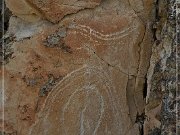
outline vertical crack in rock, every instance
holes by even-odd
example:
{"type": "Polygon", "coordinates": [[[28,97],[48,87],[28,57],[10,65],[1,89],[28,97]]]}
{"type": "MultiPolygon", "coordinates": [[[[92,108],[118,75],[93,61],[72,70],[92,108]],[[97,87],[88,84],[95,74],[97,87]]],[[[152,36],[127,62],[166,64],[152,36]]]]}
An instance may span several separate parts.
{"type": "Polygon", "coordinates": [[[159,15],[158,11],[159,13],[159,0],[157,0],[154,2],[155,14],[155,21],[152,28],[153,34],[153,38],[155,42],[157,42],[158,45],[159,43],[159,39],[158,41],[156,36],[157,26],[160,19],[159,15]]]}
{"type": "Polygon", "coordinates": [[[145,113],[139,114],[137,112],[136,119],[135,124],[136,122],[139,126],[140,135],[144,135],[144,122],[146,118],[145,113]]]}
{"type": "Polygon", "coordinates": [[[8,29],[9,25],[9,19],[11,16],[12,15],[8,8],[6,7],[5,3],[3,3],[5,1],[1,1],[0,4],[0,14],[1,12],[0,16],[1,20],[0,21],[0,65],[8,63],[8,62],[11,57],[13,53],[13,51],[11,47],[12,43],[11,42],[13,41],[13,37],[12,36],[8,37],[2,34],[5,34],[8,29]],[[4,4],[4,9],[1,8],[3,8],[2,5],[4,4]],[[3,48],[3,45],[7,45],[5,46],[3,48]],[[3,29],[4,27],[4,31],[3,29]],[[2,22],[3,21],[5,22],[2,22]],[[3,32],[5,33],[2,33],[3,32]]]}
{"type": "Polygon", "coordinates": [[[7,8],[5,3],[4,2],[4,9],[2,9],[3,7],[3,6],[2,6],[4,1],[1,1],[0,4],[0,19],[1,17],[0,23],[0,27],[1,25],[0,30],[0,38],[2,38],[3,34],[2,36],[3,28],[2,30],[3,26],[4,23],[4,33],[5,31],[5,34],[8,29],[9,23],[9,19],[11,16],[12,15],[9,9],[7,8]],[[2,22],[3,21],[5,22],[2,22]]]}
{"type": "MultiPolygon", "coordinates": [[[[144,113],[146,112],[139,112],[140,109],[139,108],[143,107],[144,109],[144,106],[139,106],[139,105],[136,100],[137,97],[134,95],[133,96],[135,105],[137,109],[136,119],[135,123],[138,123],[139,127],[139,129],[140,135],[144,135],[144,122],[145,118],[139,120],[139,118],[143,117],[145,115],[144,113]],[[143,113],[140,115],[139,117],[139,113],[143,113]]],[[[136,93],[136,91],[137,79],[141,78],[139,76],[141,61],[142,53],[142,44],[145,38],[145,37],[147,30],[145,25],[145,29],[143,34],[142,39],[138,45],[139,47],[139,53],[138,51],[139,55],[139,58],[138,63],[139,63],[137,71],[137,77],[135,77],[135,81],[134,90],[132,93],[136,93]]],[[[141,91],[142,93],[143,96],[143,91],[141,91]]],[[[128,98],[133,98],[131,97],[130,97],[128,98]]],[[[140,102],[145,102],[143,101],[142,101],[140,102]]]]}
{"type": "Polygon", "coordinates": [[[146,74],[145,81],[143,91],[143,98],[146,99],[147,95],[147,84],[148,86],[147,81],[147,76],[146,74]]]}

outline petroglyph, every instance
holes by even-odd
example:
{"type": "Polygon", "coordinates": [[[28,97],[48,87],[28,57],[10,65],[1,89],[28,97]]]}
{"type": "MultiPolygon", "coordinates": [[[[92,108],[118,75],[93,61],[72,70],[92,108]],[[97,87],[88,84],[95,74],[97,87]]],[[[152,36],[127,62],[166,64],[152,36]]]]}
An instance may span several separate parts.
{"type": "MultiPolygon", "coordinates": [[[[13,58],[5,65],[6,73],[7,100],[6,101],[7,106],[6,110],[7,114],[6,118],[8,122],[16,125],[12,128],[16,130],[18,135],[113,135],[139,135],[139,126],[136,122],[136,116],[142,114],[144,107],[143,92],[145,77],[147,70],[150,54],[151,36],[147,35],[149,23],[141,20],[130,6],[126,0],[107,0],[103,1],[99,0],[42,0],[34,0],[26,2],[23,0],[17,2],[12,0],[6,0],[9,7],[17,17],[13,19],[20,17],[26,21],[31,18],[33,13],[42,23],[49,22],[41,29],[33,28],[28,35],[28,39],[21,38],[21,41],[14,41],[12,47],[14,51],[13,58]],[[23,121],[20,113],[16,110],[20,106],[27,105],[33,110],[30,118],[23,121]],[[32,85],[27,87],[27,81],[23,80],[24,76],[38,80],[32,85]],[[47,77],[51,74],[54,78],[63,77],[55,83],[47,77]],[[39,96],[39,91],[42,86],[46,86],[41,92],[43,96],[39,96]],[[21,3],[19,10],[13,7],[21,3]],[[41,21],[46,18],[49,21],[41,21]],[[24,3],[27,9],[23,8],[24,3]],[[22,11],[27,11],[24,15],[22,11]]],[[[15,25],[17,30],[13,33],[17,35],[18,27],[23,24],[19,22],[19,25],[15,25]]],[[[40,24],[39,23],[27,23],[27,26],[30,24],[40,24]]],[[[20,37],[24,37],[22,31],[20,37]]],[[[24,30],[28,32],[28,27],[24,30]]]]}
{"type": "MultiPolygon", "coordinates": [[[[113,90],[111,86],[110,81],[104,74],[101,70],[86,67],[72,73],[56,86],[56,87],[53,91],[48,97],[44,108],[40,114],[39,117],[39,122],[38,122],[34,125],[30,134],[38,133],[39,135],[43,134],[47,134],[49,133],[51,129],[46,132],[40,130],[46,128],[43,123],[49,122],[52,118],[52,123],[60,125],[60,130],[62,131],[57,132],[57,129],[55,133],[56,134],[62,133],[71,134],[69,130],[71,129],[66,126],[65,126],[67,121],[69,121],[70,122],[68,117],[66,117],[67,113],[75,113],[77,110],[73,107],[77,106],[73,104],[82,105],[82,110],[78,113],[82,114],[74,117],[80,120],[75,120],[80,124],[79,128],[71,127],[72,128],[78,129],[79,134],[82,134],[83,132],[87,132],[85,129],[87,124],[82,124],[88,122],[87,121],[88,119],[89,121],[88,115],[90,115],[92,120],[96,123],[93,124],[89,126],[91,126],[89,130],[90,134],[96,134],[101,126],[102,126],[102,122],[106,121],[105,119],[109,109],[112,108],[119,118],[123,116],[118,113],[119,110],[117,106],[122,106],[116,102],[114,99],[116,97],[112,91],[113,90]],[[80,94],[81,93],[83,93],[85,102],[78,104],[78,102],[73,102],[73,100],[76,100],[80,94]],[[62,102],[62,99],[66,97],[66,92],[71,93],[65,101],[65,98],[62,102]],[[94,103],[93,104],[93,100],[97,100],[98,99],[97,103],[94,103]],[[79,79],[81,79],[81,84],[78,83],[79,79]],[[97,114],[93,115],[92,116],[94,110],[97,114]],[[88,77],[87,79],[87,74],[89,74],[90,78],[88,77]],[[55,117],[59,117],[60,115],[60,118],[54,118],[55,117]],[[99,106],[99,107],[95,106],[95,104],[99,106]],[[72,110],[67,110],[69,109],[74,109],[72,110]],[[93,105],[95,108],[93,108],[92,109],[93,105]],[[105,89],[103,88],[105,85],[105,89]],[[88,112],[85,110],[89,110],[88,112]],[[97,108],[98,110],[95,109],[97,108]],[[86,119],[87,116],[87,120],[86,119]],[[83,123],[82,122],[83,119],[83,123]]],[[[115,123],[110,123],[113,125],[118,123],[120,124],[117,125],[122,126],[121,121],[114,120],[115,123]]],[[[116,119],[112,115],[110,119],[116,119]]],[[[114,130],[119,130],[117,126],[114,130]]]]}
{"type": "MultiPolygon", "coordinates": [[[[114,73],[112,72],[117,72],[119,75],[119,77],[125,77],[128,81],[129,72],[123,71],[117,66],[119,65],[114,66],[110,64],[104,59],[103,60],[103,55],[96,53],[98,45],[94,44],[95,47],[92,47],[91,43],[87,44],[81,43],[77,50],[81,48],[87,51],[90,56],[85,62],[86,66],[68,73],[57,85],[48,96],[36,122],[32,127],[28,135],[32,135],[36,133],[40,135],[49,134],[67,134],[67,135],[75,133],[82,134],[106,134],[110,131],[113,133],[121,133],[125,134],[128,130],[129,127],[132,127],[130,118],[128,115],[129,111],[128,108],[124,110],[124,106],[128,104],[126,100],[124,102],[123,96],[119,92],[125,88],[127,84],[125,83],[123,87],[122,86],[118,87],[115,81],[115,77],[112,77],[114,73]],[[123,118],[127,120],[129,124],[127,126],[122,122],[123,118]],[[99,65],[98,64],[94,65],[91,61],[103,63],[99,65]],[[104,131],[104,124],[107,126],[108,130],[104,131]],[[105,67],[109,67],[104,71],[105,67]],[[43,130],[44,128],[49,129],[47,130],[43,130]],[[107,122],[111,120],[111,123],[107,122]],[[58,128],[55,126],[58,125],[58,128]]],[[[75,35],[79,31],[81,32],[80,37],[86,38],[85,43],[89,40],[85,36],[89,36],[93,41],[98,40],[104,40],[104,44],[102,46],[106,45],[108,47],[107,41],[115,40],[119,41],[125,38],[122,36],[131,36],[134,31],[135,26],[129,27],[125,27],[119,32],[112,32],[108,34],[104,34],[86,25],[75,25],[75,27],[69,27],[65,38],[74,34],[70,31],[76,31],[75,35]]],[[[115,45],[119,50],[123,51],[121,44],[115,45]]],[[[124,47],[134,46],[136,44],[130,43],[124,47]]],[[[126,95],[126,90],[122,94],[126,95]]],[[[135,83],[132,87],[133,90],[135,86],[135,83]]],[[[72,46],[72,48],[76,48],[76,46],[72,46]]],[[[136,26],[137,29],[140,26],[136,26]]],[[[133,40],[137,40],[135,37],[133,40]]],[[[138,63],[136,66],[139,67],[138,63]]]]}
{"type": "Polygon", "coordinates": [[[123,30],[122,31],[108,34],[104,34],[97,31],[88,26],[82,25],[78,25],[74,24],[72,27],[72,25],[68,28],[71,28],[77,30],[73,33],[81,33],[83,36],[88,37],[92,37],[90,38],[94,37],[101,40],[114,40],[122,38],[129,35],[129,34],[135,30],[137,30],[137,28],[133,28],[132,26],[123,30]]]}

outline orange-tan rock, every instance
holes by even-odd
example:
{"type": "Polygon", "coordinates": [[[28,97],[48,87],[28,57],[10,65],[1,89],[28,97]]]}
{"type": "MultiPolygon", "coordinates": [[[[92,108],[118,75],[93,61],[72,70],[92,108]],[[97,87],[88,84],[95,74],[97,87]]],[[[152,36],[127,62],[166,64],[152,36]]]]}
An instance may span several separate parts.
{"type": "Polygon", "coordinates": [[[64,16],[78,12],[80,10],[82,10],[88,8],[93,8],[98,5],[100,4],[101,0],[60,0],[46,0],[42,1],[36,0],[6,0],[7,7],[16,15],[23,19],[30,21],[35,21],[41,18],[44,18],[49,20],[52,22],[57,22],[61,20],[64,16]]]}
{"type": "MultiPolygon", "coordinates": [[[[127,1],[123,1],[113,0],[109,1],[91,0],[76,1],[71,0],[65,1],[61,0],[57,0],[52,3],[52,0],[41,2],[34,0],[29,2],[37,8],[40,15],[53,22],[61,21],[55,25],[42,20],[32,23],[26,22],[16,17],[11,18],[12,23],[9,29],[9,33],[15,36],[15,40],[12,44],[13,54],[9,61],[5,66],[5,119],[19,135],[89,135],[139,135],[141,131],[140,121],[136,119],[144,113],[145,101],[143,95],[143,89],[149,61],[152,38],[147,19],[142,20],[132,8],[127,1]],[[13,24],[16,24],[16,28],[21,28],[18,30],[14,29],[13,24]],[[93,9],[84,9],[86,8],[95,8],[93,9]],[[22,23],[15,23],[19,21],[22,23]],[[38,24],[45,24],[42,26],[38,24]],[[65,15],[73,14],[69,16],[65,15]]],[[[23,9],[17,14],[22,14],[23,9]]],[[[147,10],[144,6],[141,10],[147,10]]]]}

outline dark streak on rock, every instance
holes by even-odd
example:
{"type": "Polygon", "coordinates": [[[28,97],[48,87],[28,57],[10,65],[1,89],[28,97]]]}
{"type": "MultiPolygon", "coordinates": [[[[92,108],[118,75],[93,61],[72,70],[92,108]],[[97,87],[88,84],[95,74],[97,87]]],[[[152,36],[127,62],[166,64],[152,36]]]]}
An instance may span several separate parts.
{"type": "Polygon", "coordinates": [[[11,48],[14,38],[13,36],[9,36],[7,37],[1,38],[0,41],[0,65],[4,65],[8,63],[10,59],[14,58],[12,56],[14,52],[13,51],[12,46],[11,48]]]}
{"type": "Polygon", "coordinates": [[[146,118],[145,113],[139,114],[137,112],[136,119],[135,124],[136,122],[139,126],[140,135],[144,135],[144,122],[146,118]]]}
{"type": "Polygon", "coordinates": [[[145,80],[143,92],[143,94],[144,100],[147,96],[147,78],[146,76],[145,80]]]}

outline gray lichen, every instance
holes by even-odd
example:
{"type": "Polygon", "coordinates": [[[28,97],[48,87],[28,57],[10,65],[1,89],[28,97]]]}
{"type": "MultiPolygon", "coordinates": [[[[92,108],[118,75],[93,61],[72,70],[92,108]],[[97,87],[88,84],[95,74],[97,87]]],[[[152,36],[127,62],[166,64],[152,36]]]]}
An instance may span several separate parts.
{"type": "Polygon", "coordinates": [[[5,37],[5,36],[1,39],[0,40],[0,45],[1,43],[0,50],[0,55],[1,53],[0,58],[0,65],[4,65],[7,64],[12,57],[13,51],[12,46],[14,38],[13,36],[9,36],[5,37]]]}
{"type": "Polygon", "coordinates": [[[39,92],[39,96],[42,97],[47,95],[57,83],[58,82],[64,77],[62,76],[58,76],[60,77],[56,78],[51,74],[50,74],[47,81],[44,85],[42,85],[39,92]]]}
{"type": "Polygon", "coordinates": [[[72,51],[71,47],[70,47],[65,44],[64,38],[65,38],[67,33],[66,33],[67,31],[65,27],[60,27],[56,32],[51,35],[48,36],[44,42],[44,44],[46,47],[55,48],[53,47],[60,48],[63,52],[68,53],[72,53],[72,51]]]}

